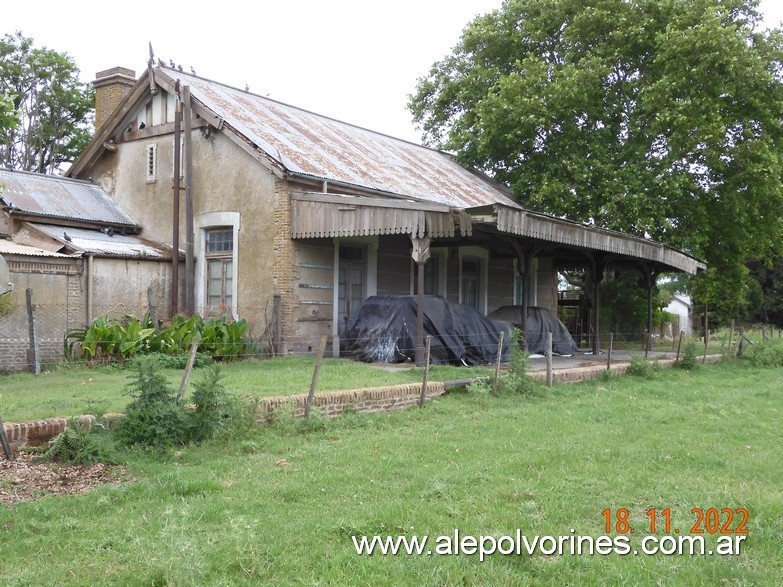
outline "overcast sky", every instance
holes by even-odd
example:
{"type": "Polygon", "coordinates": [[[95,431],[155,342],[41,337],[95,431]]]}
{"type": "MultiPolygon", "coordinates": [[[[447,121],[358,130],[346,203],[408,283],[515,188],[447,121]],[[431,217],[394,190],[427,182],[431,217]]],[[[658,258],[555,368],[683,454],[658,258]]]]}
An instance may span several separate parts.
{"type": "MultiPolygon", "coordinates": [[[[135,70],[137,77],[146,66],[150,41],[156,56],[182,65],[186,72],[192,66],[199,75],[241,88],[248,84],[250,91],[341,120],[418,143],[421,133],[415,130],[406,106],[418,78],[427,74],[431,65],[450,53],[465,25],[475,16],[501,6],[501,0],[402,0],[380,3],[363,0],[278,0],[194,2],[150,2],[122,3],[103,0],[39,0],[31,4],[16,1],[3,3],[0,36],[18,30],[41,46],[71,55],[80,69],[83,81],[92,81],[97,71],[121,65],[135,70]]],[[[783,1],[762,0],[761,9],[769,26],[779,26],[783,18],[783,1]]]]}

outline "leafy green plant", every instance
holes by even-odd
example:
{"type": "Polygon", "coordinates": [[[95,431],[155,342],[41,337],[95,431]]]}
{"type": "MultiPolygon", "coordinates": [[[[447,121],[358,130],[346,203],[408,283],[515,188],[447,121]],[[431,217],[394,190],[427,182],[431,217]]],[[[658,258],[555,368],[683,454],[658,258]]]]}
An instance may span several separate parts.
{"type": "Polygon", "coordinates": [[[742,357],[755,367],[783,367],[783,345],[777,340],[769,340],[771,341],[758,342],[751,346],[748,345],[745,352],[742,357]]]}
{"type": "Polygon", "coordinates": [[[16,305],[12,297],[12,292],[7,292],[0,295],[0,317],[5,317],[10,315],[16,310],[16,305]]]}
{"type": "MultiPolygon", "coordinates": [[[[168,369],[185,369],[190,355],[186,353],[181,353],[173,355],[160,352],[151,352],[144,355],[155,360],[161,368],[168,369]]],[[[197,352],[192,365],[196,368],[201,368],[209,366],[213,363],[213,359],[211,355],[201,352],[197,352]]],[[[135,369],[135,364],[133,360],[117,363],[116,367],[120,369],[135,369]]]]}
{"type": "Polygon", "coordinates": [[[514,329],[512,336],[510,347],[509,368],[507,372],[500,377],[498,388],[498,393],[503,394],[521,394],[528,397],[541,387],[530,378],[526,374],[528,360],[528,355],[521,349],[520,345],[512,341],[520,341],[520,334],[518,329],[514,329]]]}
{"type": "Polygon", "coordinates": [[[45,451],[34,459],[38,462],[49,461],[87,465],[98,462],[107,463],[115,463],[115,448],[109,436],[105,434],[101,426],[97,424],[91,428],[75,419],[71,419],[65,430],[50,440],[45,451]]]}
{"type": "Polygon", "coordinates": [[[220,382],[223,377],[219,365],[215,364],[205,371],[200,379],[193,384],[194,389],[192,401],[195,406],[190,414],[191,426],[190,440],[198,442],[209,438],[223,426],[228,425],[232,415],[231,402],[225,388],[220,382]]]}
{"type": "Polygon", "coordinates": [[[676,366],[681,369],[688,370],[692,370],[698,368],[699,365],[697,357],[696,345],[694,341],[689,341],[685,346],[682,356],[676,366]]]}
{"type": "Polygon", "coordinates": [[[127,394],[133,398],[125,410],[125,415],[118,423],[114,431],[118,438],[123,444],[156,447],[161,447],[184,444],[188,440],[190,429],[189,418],[183,407],[177,403],[175,390],[170,388],[165,377],[160,371],[160,365],[153,359],[142,357],[135,362],[136,373],[130,377],[127,394]]]}
{"type": "Polygon", "coordinates": [[[640,355],[635,355],[631,357],[631,362],[625,374],[648,379],[652,379],[657,371],[659,370],[659,365],[650,362],[640,355]]]}
{"type": "Polygon", "coordinates": [[[175,356],[187,354],[195,337],[200,336],[199,348],[202,352],[214,357],[223,359],[244,356],[248,342],[245,337],[249,326],[246,320],[233,321],[223,316],[204,320],[199,314],[190,317],[176,316],[169,327],[163,327],[162,323],[154,324],[149,315],[145,314],[141,319],[128,314],[121,320],[114,320],[101,315],[88,328],[68,331],[64,340],[64,350],[67,358],[72,358],[77,344],[88,361],[109,360],[124,360],[142,354],[159,353],[175,356]]]}
{"type": "Polygon", "coordinates": [[[245,345],[244,338],[249,326],[246,320],[230,321],[224,316],[216,318],[210,318],[204,322],[201,328],[201,337],[200,348],[215,357],[220,358],[225,358],[242,356],[245,351],[245,345]]]}

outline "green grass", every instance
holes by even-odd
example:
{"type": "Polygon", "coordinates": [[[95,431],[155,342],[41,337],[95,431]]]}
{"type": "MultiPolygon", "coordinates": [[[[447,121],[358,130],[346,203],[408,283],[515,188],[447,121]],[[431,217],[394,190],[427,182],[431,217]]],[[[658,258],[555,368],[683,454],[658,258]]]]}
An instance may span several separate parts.
{"type": "MultiPolygon", "coordinates": [[[[130,399],[124,395],[128,377],[133,371],[109,367],[90,368],[82,366],[50,371],[38,376],[26,373],[0,375],[0,414],[5,422],[31,420],[49,417],[67,417],[79,415],[122,411],[130,399]]],[[[315,361],[312,357],[283,357],[263,360],[252,360],[225,363],[221,366],[226,376],[223,382],[229,392],[243,396],[262,397],[308,393],[311,384],[315,361]]],[[[325,358],[319,374],[317,391],[329,391],[418,382],[423,380],[423,370],[408,366],[385,368],[350,360],[325,358]]],[[[483,376],[491,373],[488,369],[445,366],[431,366],[430,381],[441,381],[483,376]]],[[[170,369],[164,371],[172,386],[177,390],[181,383],[183,371],[170,369]]],[[[195,369],[191,381],[198,378],[200,369],[195,369]]]]}
{"type": "Polygon", "coordinates": [[[258,428],[251,436],[230,442],[215,442],[166,454],[136,453],[126,456],[136,482],[104,487],[89,495],[49,498],[0,510],[0,584],[140,585],[775,585],[783,574],[783,469],[780,465],[783,370],[750,367],[739,361],[687,371],[665,369],[650,380],[631,376],[538,390],[531,399],[459,392],[402,413],[351,415],[310,426],[284,419],[277,427],[258,428]],[[647,523],[647,508],[671,508],[673,525],[687,533],[695,520],[690,508],[748,508],[748,538],[738,556],[593,556],[493,555],[482,563],[477,556],[357,556],[351,535],[451,535],[456,527],[463,534],[500,536],[520,529],[524,535],[605,535],[603,509],[627,508],[637,533],[630,538],[635,547],[647,523]]]}

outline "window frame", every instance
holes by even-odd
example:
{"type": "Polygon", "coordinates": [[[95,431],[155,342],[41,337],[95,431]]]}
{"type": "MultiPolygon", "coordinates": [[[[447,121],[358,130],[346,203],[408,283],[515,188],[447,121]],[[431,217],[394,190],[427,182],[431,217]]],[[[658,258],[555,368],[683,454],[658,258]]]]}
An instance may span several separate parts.
{"type": "Polygon", "coordinates": [[[195,292],[196,310],[201,313],[206,314],[211,312],[208,301],[207,278],[207,231],[214,229],[232,230],[233,249],[231,253],[232,265],[231,300],[230,308],[226,307],[234,319],[238,319],[238,285],[240,273],[239,256],[241,217],[239,212],[211,212],[198,215],[194,218],[194,227],[197,236],[195,244],[196,267],[195,292]]]}
{"type": "Polygon", "coordinates": [[[232,226],[212,227],[205,229],[205,247],[204,251],[206,284],[205,285],[205,307],[210,311],[218,310],[222,308],[231,308],[233,304],[233,282],[235,278],[233,262],[234,243],[232,226]],[[215,263],[219,263],[220,271],[220,285],[219,302],[214,306],[211,301],[212,295],[210,288],[210,284],[213,278],[209,268],[215,263]],[[221,250],[210,251],[211,235],[220,233],[230,234],[230,241],[226,240],[218,241],[220,245],[230,242],[229,249],[221,246],[221,250]]]}

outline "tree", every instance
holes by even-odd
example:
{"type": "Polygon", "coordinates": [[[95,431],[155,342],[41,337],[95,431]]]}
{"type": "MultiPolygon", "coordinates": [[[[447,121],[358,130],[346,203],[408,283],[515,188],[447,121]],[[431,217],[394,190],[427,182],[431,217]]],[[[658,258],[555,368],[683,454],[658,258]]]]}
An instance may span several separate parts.
{"type": "Polygon", "coordinates": [[[19,124],[8,128],[0,127],[0,163],[11,168],[52,174],[62,165],[73,161],[86,145],[91,135],[94,101],[92,89],[78,80],[79,71],[71,57],[49,49],[33,47],[33,40],[18,32],[14,35],[6,34],[0,41],[0,94],[10,98],[19,117],[19,124]]]}
{"type": "Polygon", "coordinates": [[[736,312],[745,301],[750,282],[747,261],[780,257],[783,231],[783,135],[782,32],[760,30],[756,0],[506,0],[500,9],[469,22],[452,54],[434,64],[428,76],[421,78],[408,104],[428,143],[456,152],[463,162],[483,170],[509,185],[520,202],[527,207],[659,240],[708,260],[708,275],[696,281],[694,293],[726,313],[736,312]]]}
{"type": "Polygon", "coordinates": [[[0,133],[4,133],[16,127],[19,121],[17,113],[14,108],[13,100],[9,97],[0,93],[0,133]]]}

